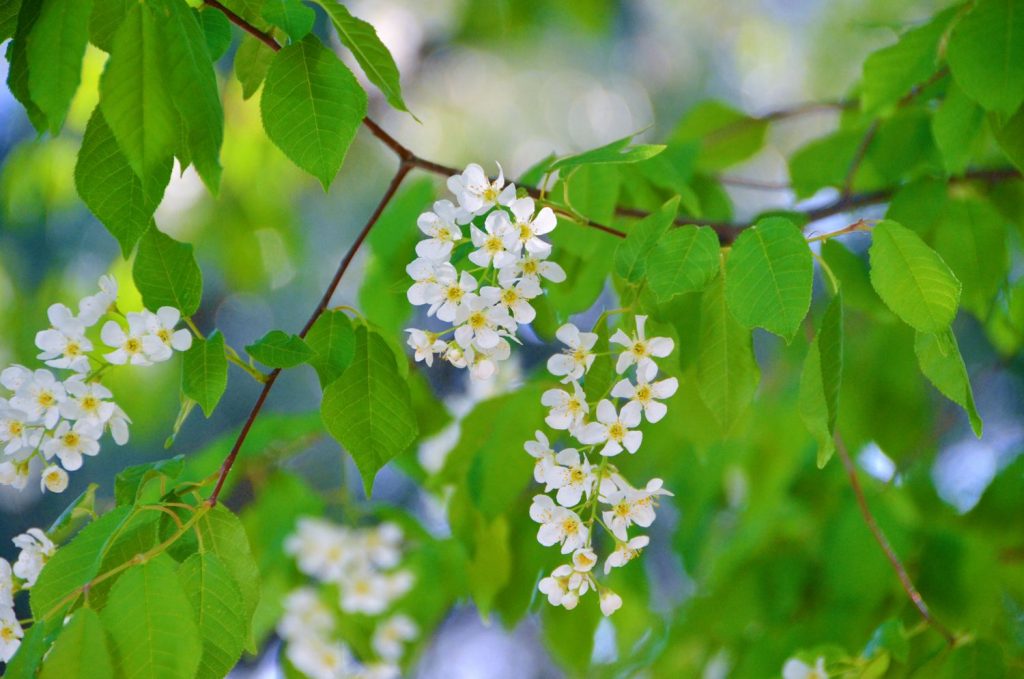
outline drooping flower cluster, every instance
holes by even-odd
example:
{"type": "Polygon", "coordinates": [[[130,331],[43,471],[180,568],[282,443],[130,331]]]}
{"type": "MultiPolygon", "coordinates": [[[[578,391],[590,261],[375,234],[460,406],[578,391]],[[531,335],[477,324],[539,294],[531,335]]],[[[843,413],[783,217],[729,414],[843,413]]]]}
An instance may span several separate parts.
{"type": "Polygon", "coordinates": [[[390,610],[395,602],[413,586],[413,573],[401,568],[403,537],[401,528],[391,522],[368,528],[348,528],[321,519],[304,518],[299,520],[295,532],[286,540],[285,551],[296,559],[299,570],[322,583],[321,587],[304,586],[291,592],[285,600],[285,612],[276,629],[285,642],[287,659],[300,671],[315,679],[383,679],[400,676],[399,665],[406,651],[406,644],[419,637],[419,628],[408,615],[390,610]],[[362,663],[355,658],[347,644],[337,636],[338,615],[358,613],[379,618],[371,643],[376,659],[362,663]],[[330,592],[338,592],[331,605],[330,592]]]}
{"type": "Polygon", "coordinates": [[[540,524],[537,539],[544,546],[560,545],[562,554],[571,554],[570,563],[561,565],[540,581],[539,588],[551,604],[573,609],[588,591],[597,590],[603,614],[610,615],[622,605],[621,596],[597,582],[594,572],[599,560],[595,550],[595,526],[601,526],[615,546],[604,560],[604,575],[636,558],[649,543],[648,536],[628,534],[634,525],[645,529],[653,524],[658,497],[672,494],[663,488],[662,479],[652,479],[642,488],[633,487],[608,460],[624,451],[634,455],[642,444],[643,434],[638,428],[643,420],[654,424],[665,416],[668,407],[661,401],[674,395],[679,385],[676,378],[658,379],[658,367],[654,359],[668,357],[675,347],[671,338],[645,336],[646,316],[636,316],[636,332],[630,335],[620,329],[609,340],[620,347],[615,368],[621,379],[605,394],[586,393],[585,378],[597,356],[593,350],[598,338],[596,333],[581,332],[574,324],[563,325],[555,335],[567,348],[549,359],[547,366],[552,374],[562,378],[565,388],[551,389],[542,394],[542,403],[550,409],[545,421],[549,427],[576,441],[574,445],[556,452],[547,435],[537,430],[536,439],[525,443],[525,451],[535,458],[534,479],[545,486],[545,494],[535,495],[530,511],[531,519],[540,524]]]}
{"type": "Polygon", "coordinates": [[[436,355],[457,368],[468,368],[474,378],[487,379],[495,373],[499,361],[509,358],[519,324],[530,324],[537,314],[529,301],[542,294],[541,279],[562,283],[567,276],[561,266],[548,260],[552,245],[540,237],[554,230],[558,220],[549,206],[537,211],[532,197],[517,197],[514,184],[505,185],[500,166],[498,179],[491,181],[479,165],[470,164],[461,175],[450,176],[447,184],[458,204],[445,199],[435,202],[432,210],[419,215],[417,224],[426,237],[416,245],[417,258],[406,269],[414,282],[406,294],[413,305],[427,307],[427,314],[449,326],[436,332],[410,327],[408,343],[415,353],[415,359],[431,365],[436,355]],[[474,267],[465,268],[464,258],[474,267]]]}
{"type": "Polygon", "coordinates": [[[112,399],[112,392],[100,383],[100,378],[111,366],[127,364],[144,366],[168,360],[175,351],[184,351],[191,346],[192,336],[187,329],[175,330],[181,313],[172,307],[162,307],[156,313],[146,310],[121,314],[117,309],[117,284],[113,278],[104,275],[99,282],[100,291],[79,301],[77,315],[65,304],[53,304],[47,309],[51,327],[37,333],[35,342],[40,352],[37,357],[51,368],[67,372],[59,379],[50,368],[31,369],[14,364],[0,371],[0,384],[7,392],[0,391],[0,484],[22,489],[28,484],[31,460],[38,457],[44,464],[40,484],[45,491],[63,492],[68,484],[68,472],[82,468],[84,457],[99,454],[101,437],[107,430],[118,445],[124,445],[129,439],[129,417],[112,399]],[[93,329],[103,318],[108,318],[97,334],[93,329]]]}
{"type": "Polygon", "coordinates": [[[43,531],[37,528],[31,528],[25,533],[17,536],[12,540],[20,552],[13,566],[4,559],[0,559],[0,662],[8,662],[19,648],[24,632],[17,618],[14,607],[14,596],[17,592],[30,589],[35,583],[43,567],[56,551],[56,547],[43,531]]]}

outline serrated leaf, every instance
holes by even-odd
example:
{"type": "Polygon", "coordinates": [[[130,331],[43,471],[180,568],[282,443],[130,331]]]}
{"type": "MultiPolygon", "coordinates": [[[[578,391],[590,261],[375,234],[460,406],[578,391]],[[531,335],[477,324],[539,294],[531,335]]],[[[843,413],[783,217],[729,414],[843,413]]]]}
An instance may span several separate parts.
{"type": "Polygon", "coordinates": [[[49,624],[37,622],[27,629],[15,654],[6,665],[3,677],[7,679],[36,679],[38,675],[38,670],[44,655],[50,647],[49,642],[52,635],[48,627],[52,627],[54,623],[49,624]]]}
{"type": "Polygon", "coordinates": [[[843,367],[843,314],[841,293],[830,299],[822,320],[821,326],[810,346],[804,363],[799,386],[799,411],[806,426],[819,443],[817,462],[819,468],[824,467],[836,450],[833,437],[838,410],[843,367]]]}
{"type": "Polygon", "coordinates": [[[317,177],[326,190],[337,173],[367,109],[366,95],[349,69],[315,37],[308,36],[301,41],[285,47],[276,54],[268,70],[261,100],[261,115],[268,137],[297,165],[317,177]]]}
{"type": "Polygon", "coordinates": [[[717,274],[719,267],[719,239],[711,227],[684,227],[672,229],[662,236],[647,257],[646,270],[648,285],[660,301],[666,301],[678,294],[703,290],[717,274]]]}
{"type": "Polygon", "coordinates": [[[316,16],[312,8],[305,5],[299,0],[263,0],[261,14],[266,21],[284,30],[292,40],[300,40],[312,30],[316,16]]]}
{"type": "Polygon", "coordinates": [[[221,58],[226,53],[232,42],[231,26],[230,22],[222,12],[204,5],[197,13],[203,32],[211,59],[215,62],[221,58]]]}
{"type": "Polygon", "coordinates": [[[366,492],[369,497],[376,473],[396,455],[404,451],[415,439],[418,429],[411,403],[409,388],[398,372],[394,353],[381,336],[362,327],[356,330],[355,358],[345,372],[324,391],[321,412],[327,430],[351,455],[360,471],[366,492]]]}
{"type": "Polygon", "coordinates": [[[263,82],[274,56],[274,52],[268,49],[266,45],[246,33],[242,38],[234,57],[234,72],[242,87],[243,99],[248,99],[256,93],[263,82]]]}
{"type": "Polygon", "coordinates": [[[80,83],[83,60],[88,40],[88,20],[92,6],[92,0],[45,0],[39,15],[27,37],[26,54],[28,61],[28,87],[31,98],[46,117],[51,134],[56,136],[62,128],[72,99],[80,83]]]}
{"type": "Polygon", "coordinates": [[[666,202],[656,211],[635,224],[625,239],[617,246],[614,259],[616,273],[627,281],[639,282],[645,275],[647,257],[657,245],[660,239],[672,225],[678,211],[680,200],[677,196],[666,202]]]}
{"type": "Polygon", "coordinates": [[[147,308],[155,310],[163,306],[170,306],[180,310],[183,316],[191,316],[199,307],[202,295],[202,275],[193,255],[192,245],[179,242],[164,234],[153,225],[140,240],[132,271],[133,279],[147,308]]]}
{"type": "Polygon", "coordinates": [[[242,596],[238,585],[217,556],[209,552],[194,554],[183,562],[178,569],[178,577],[187,597],[191,603],[202,644],[202,651],[196,675],[197,679],[219,679],[227,675],[241,655],[248,630],[246,621],[242,618],[242,596]]]}
{"type": "Polygon", "coordinates": [[[976,407],[970,382],[955,335],[950,328],[938,334],[917,332],[915,338],[915,351],[921,371],[943,395],[963,408],[969,417],[974,434],[980,438],[983,430],[983,424],[976,407]]]}
{"type": "Polygon", "coordinates": [[[108,53],[111,52],[114,34],[120,26],[132,5],[137,3],[132,0],[101,0],[93,3],[92,11],[89,20],[89,32],[90,42],[108,53]]]}
{"type": "Polygon", "coordinates": [[[154,171],[149,181],[144,182],[137,176],[120,149],[98,106],[94,111],[85,129],[74,172],[75,184],[79,194],[85,204],[117,240],[125,257],[129,256],[136,243],[150,227],[153,215],[163,196],[164,188],[169,180],[172,163],[170,157],[154,171]]]}
{"type": "Polygon", "coordinates": [[[10,0],[0,4],[0,43],[13,36],[17,27],[17,20],[21,7],[21,0],[10,0]]]}
{"type": "Polygon", "coordinates": [[[950,175],[962,174],[969,162],[974,148],[974,142],[981,131],[984,120],[984,111],[957,86],[955,82],[951,82],[942,103],[932,116],[932,132],[937,146],[941,151],[945,168],[950,175]]]}
{"type": "Polygon", "coordinates": [[[723,429],[728,430],[745,410],[754,396],[760,375],[753,351],[751,332],[739,324],[727,308],[724,279],[720,277],[704,289],[701,302],[700,335],[696,364],[697,390],[703,402],[713,414],[723,429]]]}
{"type": "Polygon", "coordinates": [[[161,0],[153,6],[160,14],[160,28],[164,45],[161,51],[164,78],[170,91],[174,93],[173,102],[181,118],[187,155],[210,191],[216,194],[222,173],[219,156],[223,135],[224,118],[217,80],[205,35],[196,14],[181,0],[161,0]]]}
{"type": "Polygon", "coordinates": [[[172,458],[126,467],[115,476],[115,500],[118,506],[135,504],[139,493],[151,479],[160,479],[166,484],[174,481],[181,473],[184,467],[184,456],[179,455],[172,458]]]}
{"type": "Polygon", "coordinates": [[[196,338],[191,346],[184,354],[182,365],[182,390],[185,395],[198,403],[207,418],[211,415],[226,390],[228,374],[228,365],[226,357],[224,337],[219,331],[215,331],[204,340],[196,338]]]}
{"type": "Polygon", "coordinates": [[[813,256],[799,229],[788,220],[780,217],[768,217],[742,232],[733,245],[726,264],[726,297],[729,309],[740,323],[747,328],[762,327],[790,341],[798,329],[809,308],[813,281],[813,256]]]}
{"type": "Polygon", "coordinates": [[[922,26],[912,28],[901,35],[897,42],[870,54],[864,62],[862,84],[862,107],[864,111],[873,112],[897,102],[915,86],[924,81],[936,71],[939,54],[939,41],[956,10],[942,12],[922,26]]]}
{"type": "Polygon", "coordinates": [[[174,571],[174,561],[164,554],[143,564],[129,569],[120,576],[112,589],[106,606],[101,613],[102,622],[113,642],[118,667],[124,676],[158,679],[181,679],[194,676],[199,662],[202,647],[192,608],[174,571]]]}
{"type": "Polygon", "coordinates": [[[1024,9],[1019,0],[979,0],[968,13],[958,21],[950,36],[947,49],[947,58],[952,75],[965,93],[988,110],[1010,116],[1016,111],[1024,100],[1024,9]]]}
{"type": "Polygon", "coordinates": [[[322,390],[340,376],[353,360],[355,349],[355,334],[350,319],[343,312],[329,310],[320,316],[311,328],[305,339],[306,343],[314,354],[307,361],[316,370],[322,390]]]}
{"type": "Polygon", "coordinates": [[[941,332],[948,328],[955,316],[960,296],[961,284],[938,254],[924,243],[916,233],[891,220],[884,220],[874,227],[872,244],[869,251],[871,266],[870,274],[872,285],[889,308],[908,324],[921,332],[941,332]]]}
{"type": "Polygon", "coordinates": [[[42,9],[42,3],[38,1],[22,3],[18,14],[16,30],[13,39],[8,46],[7,56],[9,63],[7,82],[10,91],[25,109],[27,115],[34,128],[41,133],[47,129],[46,116],[32,100],[29,89],[29,62],[27,52],[27,39],[42,9]]]}
{"type": "Polygon", "coordinates": [[[180,123],[177,111],[165,87],[165,75],[162,71],[164,46],[160,20],[148,4],[137,3],[132,5],[113,37],[110,56],[100,81],[100,106],[107,124],[136,174],[145,180],[166,163],[173,152],[180,135],[180,123]]]}
{"type": "Polygon", "coordinates": [[[256,360],[273,368],[290,368],[304,363],[313,356],[313,352],[303,339],[295,335],[291,335],[279,330],[272,330],[256,342],[246,347],[246,351],[256,360]]]}
{"type": "Polygon", "coordinates": [[[98,614],[90,608],[84,607],[76,611],[67,624],[63,628],[45,659],[39,675],[40,679],[65,679],[69,677],[78,676],[87,668],[89,679],[100,679],[113,678],[114,672],[106,634],[98,614]]]}
{"type": "Polygon", "coordinates": [[[547,170],[548,172],[561,171],[588,164],[601,164],[634,163],[654,157],[667,148],[663,145],[639,144],[630,146],[635,133],[627,136],[600,147],[582,153],[564,157],[553,163],[547,170]]]}
{"type": "Polygon", "coordinates": [[[352,53],[369,80],[381,90],[392,107],[399,110],[409,112],[401,93],[400,74],[390,51],[382,42],[373,26],[369,23],[352,15],[345,6],[333,0],[315,0],[327,13],[333,21],[341,41],[352,53]]]}

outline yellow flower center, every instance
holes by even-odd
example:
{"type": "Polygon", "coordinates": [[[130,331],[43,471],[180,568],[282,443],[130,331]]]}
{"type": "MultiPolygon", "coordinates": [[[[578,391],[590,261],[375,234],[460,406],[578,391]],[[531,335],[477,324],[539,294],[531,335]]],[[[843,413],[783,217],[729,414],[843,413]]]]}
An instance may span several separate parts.
{"type": "Polygon", "coordinates": [[[13,627],[5,625],[0,630],[0,639],[6,642],[11,642],[15,640],[16,636],[13,627]]]}
{"type": "Polygon", "coordinates": [[[482,193],[482,197],[485,202],[495,202],[498,196],[498,192],[496,188],[492,186],[488,186],[488,187],[484,189],[482,193]]]}
{"type": "Polygon", "coordinates": [[[371,589],[369,582],[365,580],[358,580],[354,583],[353,588],[357,594],[365,595],[370,593],[371,589]]]}
{"type": "Polygon", "coordinates": [[[525,242],[529,239],[534,236],[532,225],[528,223],[522,222],[517,225],[519,228],[519,236],[520,240],[525,242]]]}
{"type": "Polygon", "coordinates": [[[646,342],[638,341],[633,344],[632,351],[635,355],[639,357],[643,357],[647,355],[647,349],[646,342]]]}
{"type": "Polygon", "coordinates": [[[445,295],[448,301],[457,303],[457,302],[461,301],[464,296],[464,290],[456,285],[446,288],[445,295]]]}
{"type": "Polygon", "coordinates": [[[452,239],[452,235],[450,231],[445,227],[438,227],[435,238],[444,242],[448,241],[452,239]]]}
{"type": "Polygon", "coordinates": [[[62,438],[64,445],[69,448],[73,448],[77,447],[81,440],[81,437],[77,433],[73,431],[68,431],[62,438]]]}
{"type": "Polygon", "coordinates": [[[609,438],[614,441],[621,442],[626,434],[626,429],[620,422],[615,422],[608,427],[609,438]]]}
{"type": "Polygon", "coordinates": [[[83,410],[92,412],[98,409],[99,403],[99,399],[91,395],[87,395],[81,399],[80,404],[83,410]]]}
{"type": "Polygon", "coordinates": [[[582,404],[576,397],[572,397],[567,401],[566,406],[567,411],[573,414],[579,413],[582,409],[582,404]]]}
{"type": "Polygon", "coordinates": [[[579,528],[579,522],[574,518],[571,517],[564,520],[562,524],[562,528],[563,532],[567,535],[577,532],[579,528]]]}
{"type": "Polygon", "coordinates": [[[124,350],[131,354],[139,353],[141,350],[141,342],[138,338],[132,337],[127,339],[124,345],[124,350]]]}
{"type": "Polygon", "coordinates": [[[43,391],[39,393],[37,399],[37,403],[45,408],[53,406],[56,402],[56,398],[51,392],[47,391],[43,391]]]}
{"type": "Polygon", "coordinates": [[[490,235],[485,242],[485,247],[486,251],[493,254],[501,251],[504,247],[501,238],[495,235],[490,235]]]}
{"type": "Polygon", "coordinates": [[[513,288],[508,288],[503,290],[501,297],[502,301],[507,305],[511,306],[517,302],[519,297],[517,291],[513,288]]]}
{"type": "Polygon", "coordinates": [[[570,469],[569,476],[572,484],[577,484],[582,483],[585,478],[585,475],[581,467],[574,467],[570,469]]]}
{"type": "Polygon", "coordinates": [[[65,354],[72,357],[77,356],[81,354],[81,349],[78,343],[73,341],[69,341],[66,345],[65,350],[65,354]]]}
{"type": "Polygon", "coordinates": [[[521,266],[524,273],[526,274],[533,275],[537,273],[538,269],[538,265],[537,261],[532,259],[527,260],[523,261],[521,266]]]}
{"type": "Polygon", "coordinates": [[[24,424],[18,421],[8,421],[8,431],[11,437],[20,437],[24,430],[24,424]]]}
{"type": "Polygon", "coordinates": [[[485,315],[482,311],[478,311],[471,314],[468,319],[468,322],[471,328],[475,330],[479,330],[487,326],[487,320],[485,315]]]}
{"type": "Polygon", "coordinates": [[[652,394],[652,390],[649,385],[644,384],[639,387],[636,391],[636,399],[642,403],[646,403],[651,400],[652,394]]]}
{"type": "Polygon", "coordinates": [[[170,344],[171,335],[170,331],[162,327],[156,334],[159,339],[166,344],[170,344]]]}
{"type": "Polygon", "coordinates": [[[573,360],[578,363],[584,363],[588,356],[588,351],[581,347],[575,350],[572,354],[573,360]]]}
{"type": "Polygon", "coordinates": [[[615,515],[621,518],[625,518],[629,515],[630,511],[630,506],[627,501],[623,500],[614,506],[613,511],[615,515]]]}

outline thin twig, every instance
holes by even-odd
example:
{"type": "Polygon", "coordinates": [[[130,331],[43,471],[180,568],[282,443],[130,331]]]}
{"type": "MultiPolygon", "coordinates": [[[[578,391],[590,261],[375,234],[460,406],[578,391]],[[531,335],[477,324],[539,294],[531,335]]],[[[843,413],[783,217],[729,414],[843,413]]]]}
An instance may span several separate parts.
{"type": "Polygon", "coordinates": [[[836,448],[848,477],[859,508],[865,522],[896,574],[904,590],[926,623],[933,627],[946,641],[951,647],[957,639],[952,632],[935,618],[911,579],[906,569],[872,514],[857,476],[856,469],[843,441],[837,432],[835,439],[836,448]]]}

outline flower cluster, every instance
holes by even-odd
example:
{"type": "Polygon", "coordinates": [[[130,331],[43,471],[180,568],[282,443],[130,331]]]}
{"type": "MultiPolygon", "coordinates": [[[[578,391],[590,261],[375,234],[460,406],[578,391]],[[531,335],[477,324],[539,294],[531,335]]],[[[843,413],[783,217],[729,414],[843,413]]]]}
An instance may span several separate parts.
{"type": "Polygon", "coordinates": [[[16,616],[14,606],[14,596],[17,592],[30,589],[35,583],[43,567],[56,551],[56,547],[43,531],[37,528],[31,528],[25,533],[17,536],[12,540],[20,552],[13,566],[4,559],[0,559],[0,662],[8,662],[19,648],[24,632],[16,616]]]}
{"type": "Polygon", "coordinates": [[[474,378],[487,379],[495,373],[498,362],[511,356],[510,339],[516,341],[518,325],[531,323],[537,314],[529,301],[542,294],[541,281],[563,282],[567,276],[561,266],[548,260],[552,246],[540,237],[555,229],[558,220],[549,206],[537,211],[532,197],[517,197],[514,184],[505,185],[500,166],[498,179],[491,181],[479,165],[470,164],[461,175],[449,177],[448,186],[459,204],[441,199],[418,218],[418,227],[427,237],[416,245],[417,258],[406,269],[414,282],[406,294],[413,305],[427,307],[427,314],[449,325],[438,332],[409,328],[408,344],[415,351],[415,359],[431,365],[436,355],[457,368],[468,368],[474,378]],[[457,269],[464,256],[474,267],[457,269]]]}
{"type": "Polygon", "coordinates": [[[571,554],[570,563],[559,566],[538,584],[550,603],[572,609],[589,590],[597,590],[603,614],[610,615],[623,604],[620,596],[597,582],[593,573],[599,561],[595,551],[594,525],[601,526],[615,544],[603,562],[604,575],[636,558],[649,542],[647,535],[630,536],[629,529],[634,525],[645,529],[653,523],[659,496],[672,494],[663,488],[661,479],[654,478],[642,488],[633,487],[608,460],[624,451],[635,454],[643,442],[643,434],[638,428],[643,420],[653,423],[663,419],[668,409],[661,401],[672,396],[679,386],[676,378],[658,379],[658,367],[654,359],[667,357],[675,348],[671,338],[645,336],[646,316],[636,316],[636,331],[632,336],[619,329],[609,340],[620,347],[615,368],[621,379],[605,394],[587,394],[582,382],[597,357],[593,349],[598,337],[595,333],[582,332],[572,324],[563,325],[555,335],[567,348],[549,359],[548,370],[567,387],[545,391],[541,402],[550,409],[545,421],[551,429],[565,432],[576,444],[556,452],[545,434],[537,430],[536,439],[525,444],[526,451],[535,458],[534,479],[545,486],[546,494],[536,495],[530,508],[531,519],[540,524],[537,539],[544,546],[560,545],[562,554],[571,554]]]}
{"type": "Polygon", "coordinates": [[[100,383],[101,376],[113,365],[129,364],[143,366],[165,361],[176,351],[184,351],[191,346],[192,336],[188,330],[175,330],[181,312],[171,307],[162,307],[155,313],[145,310],[122,315],[117,309],[117,285],[113,278],[104,275],[99,282],[99,292],[80,300],[77,315],[65,304],[53,304],[47,309],[51,327],[36,334],[35,342],[40,352],[37,357],[51,368],[69,373],[59,378],[49,368],[32,370],[18,364],[0,370],[0,385],[9,392],[7,397],[0,396],[0,484],[22,489],[28,484],[31,460],[38,457],[44,465],[40,483],[43,490],[62,493],[68,485],[68,472],[82,468],[84,456],[96,456],[100,449],[100,439],[107,430],[118,445],[124,445],[129,439],[129,417],[112,399],[112,392],[100,383]],[[99,330],[98,337],[93,329],[103,318],[108,318],[99,330]],[[107,347],[94,349],[94,339],[107,347]]]}
{"type": "Polygon", "coordinates": [[[399,664],[405,653],[405,645],[419,637],[419,630],[414,621],[405,614],[394,612],[378,621],[371,644],[377,659],[362,664],[353,656],[349,647],[336,636],[338,615],[357,613],[378,617],[387,613],[397,599],[407,593],[414,583],[412,573],[399,567],[402,558],[403,532],[397,525],[387,522],[371,528],[352,529],[319,519],[304,518],[299,520],[296,531],[286,540],[285,551],[294,557],[300,570],[326,586],[321,588],[302,587],[291,592],[285,600],[285,612],[277,627],[278,633],[286,643],[286,656],[296,668],[314,679],[384,679],[400,676],[399,664]],[[337,592],[335,607],[328,604],[328,592],[337,592]]]}

